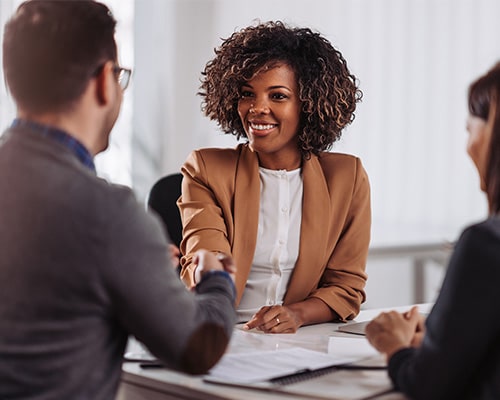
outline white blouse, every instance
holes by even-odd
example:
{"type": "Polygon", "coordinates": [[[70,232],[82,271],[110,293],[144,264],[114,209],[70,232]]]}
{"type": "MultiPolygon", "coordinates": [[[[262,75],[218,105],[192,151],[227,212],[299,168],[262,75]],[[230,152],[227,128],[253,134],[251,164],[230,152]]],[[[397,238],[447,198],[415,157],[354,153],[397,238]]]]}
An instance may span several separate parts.
{"type": "Polygon", "coordinates": [[[260,169],[261,191],[257,241],[253,262],[242,298],[237,310],[238,322],[247,322],[263,305],[281,305],[294,267],[298,256],[299,248],[302,213],[303,183],[300,168],[292,171],[260,169]]]}

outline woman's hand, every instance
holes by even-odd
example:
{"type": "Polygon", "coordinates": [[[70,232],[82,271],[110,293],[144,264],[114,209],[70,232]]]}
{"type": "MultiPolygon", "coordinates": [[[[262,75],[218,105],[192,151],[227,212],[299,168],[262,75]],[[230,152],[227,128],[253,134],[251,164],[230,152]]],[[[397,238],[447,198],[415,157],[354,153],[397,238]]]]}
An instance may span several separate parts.
{"type": "Polygon", "coordinates": [[[171,244],[168,245],[169,256],[172,264],[174,268],[175,268],[179,267],[180,259],[180,252],[179,248],[175,245],[171,243],[171,244]]]}
{"type": "Polygon", "coordinates": [[[264,306],[244,325],[244,329],[248,330],[253,328],[268,333],[295,333],[302,324],[297,313],[288,307],[279,305],[273,306],[264,306]]]}
{"type": "Polygon", "coordinates": [[[271,306],[264,306],[244,325],[244,329],[257,329],[267,333],[295,333],[299,327],[305,325],[328,322],[338,319],[338,315],[325,303],[321,300],[317,298],[308,298],[306,300],[284,306],[279,305],[271,306]]]}
{"type": "Polygon", "coordinates": [[[365,331],[368,341],[380,352],[385,354],[388,359],[397,351],[403,348],[410,347],[413,345],[419,345],[422,339],[423,333],[423,318],[419,313],[417,307],[413,307],[408,313],[401,313],[394,311],[382,313],[371,321],[367,326],[365,331]]]}
{"type": "MultiPolygon", "coordinates": [[[[418,347],[420,346],[422,341],[425,334],[425,318],[422,314],[418,314],[418,320],[415,334],[414,335],[410,344],[413,347],[418,347]]],[[[410,313],[412,312],[413,308],[409,312],[405,313],[405,316],[408,320],[410,317],[410,313]]]]}
{"type": "Polygon", "coordinates": [[[234,283],[236,268],[233,261],[232,257],[228,255],[221,253],[216,253],[206,250],[198,250],[193,257],[193,262],[196,266],[195,273],[195,282],[199,283],[204,274],[209,271],[214,270],[224,271],[228,272],[234,283]]]}

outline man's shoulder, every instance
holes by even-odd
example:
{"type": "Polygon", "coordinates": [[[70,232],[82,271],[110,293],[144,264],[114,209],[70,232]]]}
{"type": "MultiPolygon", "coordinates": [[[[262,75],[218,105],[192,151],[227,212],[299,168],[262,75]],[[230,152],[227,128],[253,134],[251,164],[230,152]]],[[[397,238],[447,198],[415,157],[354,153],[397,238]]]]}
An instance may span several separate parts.
{"type": "Polygon", "coordinates": [[[123,185],[111,183],[102,178],[96,177],[88,177],[89,180],[86,186],[89,193],[93,196],[96,203],[100,203],[102,207],[106,208],[108,212],[113,210],[116,212],[139,207],[138,201],[132,189],[129,187],[123,185]]]}
{"type": "Polygon", "coordinates": [[[140,203],[132,189],[126,186],[110,183],[102,179],[97,178],[93,186],[94,193],[93,198],[96,216],[106,231],[112,234],[115,238],[120,237],[129,237],[144,240],[156,235],[163,237],[161,225],[157,217],[146,211],[146,206],[140,203]]]}

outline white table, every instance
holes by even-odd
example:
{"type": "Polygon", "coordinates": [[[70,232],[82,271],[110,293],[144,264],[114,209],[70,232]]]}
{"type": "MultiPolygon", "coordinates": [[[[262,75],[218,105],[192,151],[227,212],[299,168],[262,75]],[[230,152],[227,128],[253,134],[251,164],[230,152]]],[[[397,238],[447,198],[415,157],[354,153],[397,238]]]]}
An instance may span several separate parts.
{"type": "MultiPolygon", "coordinates": [[[[123,375],[117,400],[140,400],[193,399],[214,400],[231,399],[240,400],[255,399],[264,400],[298,398],[314,398],[312,397],[298,397],[277,393],[252,389],[206,383],[200,376],[192,376],[166,369],[143,369],[136,363],[127,362],[123,366],[123,375]]],[[[248,346],[252,346],[257,350],[261,350],[265,347],[274,346],[280,348],[294,346],[329,352],[329,342],[331,337],[350,337],[360,341],[360,345],[365,345],[366,339],[362,336],[344,334],[337,331],[339,324],[332,323],[301,327],[296,334],[282,335],[270,335],[260,334],[262,339],[253,345],[245,344],[245,351],[248,351],[248,346]]],[[[385,370],[365,371],[350,370],[335,372],[329,375],[332,379],[337,379],[341,385],[333,385],[340,391],[342,384],[360,385],[367,378],[379,380],[382,388],[386,387],[390,381],[385,370]]],[[[382,310],[375,310],[362,310],[356,321],[363,321],[371,319],[382,310]]],[[[380,400],[401,400],[405,398],[401,393],[391,392],[373,398],[380,400]]],[[[241,351],[241,345],[232,343],[228,351],[233,352],[241,351]]],[[[430,308],[429,304],[420,305],[421,312],[427,312],[430,308]]],[[[402,311],[406,311],[410,307],[397,307],[402,311]]],[[[336,393],[337,398],[342,398],[341,393],[336,393]]]]}

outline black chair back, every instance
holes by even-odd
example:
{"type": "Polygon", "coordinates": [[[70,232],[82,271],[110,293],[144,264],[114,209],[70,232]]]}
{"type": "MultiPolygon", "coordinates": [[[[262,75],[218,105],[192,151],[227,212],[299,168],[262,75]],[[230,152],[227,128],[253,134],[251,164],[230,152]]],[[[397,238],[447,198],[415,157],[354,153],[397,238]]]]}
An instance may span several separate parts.
{"type": "Polygon", "coordinates": [[[182,223],[179,211],[176,202],[181,195],[182,173],[176,173],[160,178],[153,186],[150,191],[147,202],[148,208],[156,212],[161,218],[165,228],[172,242],[179,248],[182,237],[182,223]]]}

